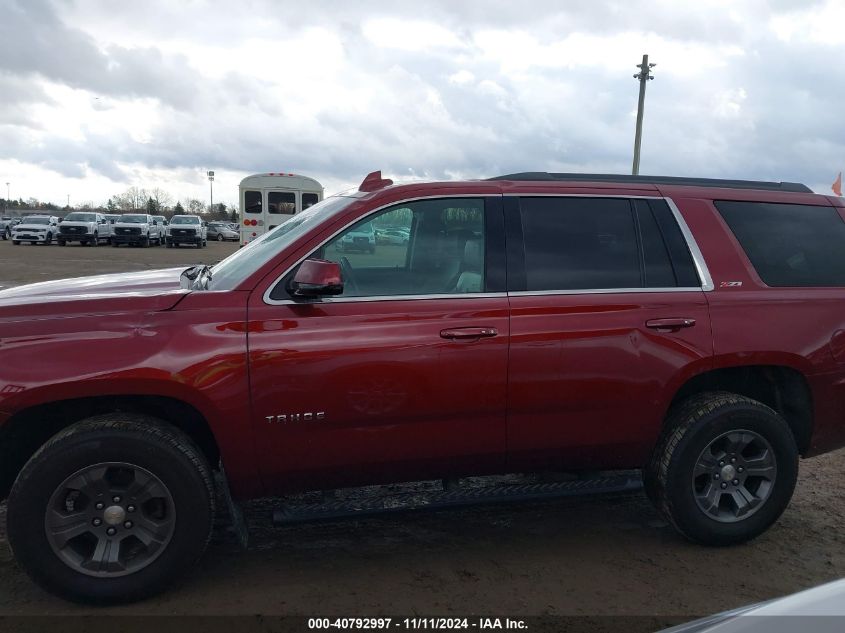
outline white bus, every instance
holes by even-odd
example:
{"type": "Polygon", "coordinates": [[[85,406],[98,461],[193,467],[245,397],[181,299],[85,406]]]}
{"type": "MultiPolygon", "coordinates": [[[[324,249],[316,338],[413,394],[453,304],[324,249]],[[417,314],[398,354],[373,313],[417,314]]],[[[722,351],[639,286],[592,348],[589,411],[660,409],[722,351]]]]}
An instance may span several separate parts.
{"type": "Polygon", "coordinates": [[[292,215],[309,207],[323,199],[324,191],[322,185],[312,178],[289,173],[258,173],[242,179],[239,188],[239,197],[241,228],[241,246],[245,245],[266,232],[282,223],[292,215]]]}

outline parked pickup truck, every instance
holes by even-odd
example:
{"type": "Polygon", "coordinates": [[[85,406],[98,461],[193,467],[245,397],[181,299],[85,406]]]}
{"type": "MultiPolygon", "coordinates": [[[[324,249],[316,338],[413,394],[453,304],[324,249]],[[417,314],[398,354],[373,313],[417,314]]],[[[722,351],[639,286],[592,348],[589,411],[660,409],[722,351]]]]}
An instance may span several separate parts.
{"type": "Polygon", "coordinates": [[[666,519],[693,542],[714,545],[739,544],[764,532],[786,509],[795,486],[799,461],[845,445],[845,202],[790,183],[523,172],[484,181],[393,184],[375,171],[355,192],[324,199],[215,265],[37,283],[0,291],[0,493],[7,498],[7,535],[16,560],[41,587],[71,600],[103,603],[136,600],[159,591],[187,571],[205,550],[215,517],[215,480],[240,529],[238,503],[251,498],[388,483],[537,472],[641,469],[646,492],[666,519]],[[335,247],[370,223],[408,230],[407,243],[351,254],[335,247]]]}
{"type": "Polygon", "coordinates": [[[93,212],[70,212],[60,223],[58,229],[57,242],[61,247],[70,242],[77,241],[82,245],[98,246],[101,242],[110,243],[112,228],[104,214],[93,212]]]}
{"type": "Polygon", "coordinates": [[[135,245],[146,247],[153,245],[161,245],[161,234],[156,220],[150,214],[123,214],[117,219],[112,228],[112,246],[117,247],[122,244],[135,245]]]}
{"type": "Polygon", "coordinates": [[[194,245],[198,248],[204,248],[207,244],[207,222],[203,221],[199,216],[193,215],[174,215],[171,219],[166,232],[166,244],[168,248],[177,247],[183,244],[187,244],[194,245]]]}

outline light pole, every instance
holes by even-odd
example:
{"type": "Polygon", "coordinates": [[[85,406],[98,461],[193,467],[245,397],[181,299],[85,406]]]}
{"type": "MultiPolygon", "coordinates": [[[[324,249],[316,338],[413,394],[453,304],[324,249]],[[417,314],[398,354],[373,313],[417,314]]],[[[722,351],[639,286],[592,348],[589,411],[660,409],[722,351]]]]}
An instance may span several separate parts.
{"type": "Polygon", "coordinates": [[[632,174],[639,175],[640,152],[642,133],[642,128],[646,81],[655,79],[649,72],[657,64],[648,62],[648,54],[643,54],[642,63],[637,66],[641,69],[639,73],[632,76],[640,81],[639,91],[638,108],[637,114],[635,140],[632,174]]]}
{"type": "Polygon", "coordinates": [[[213,213],[213,186],[214,176],[215,172],[210,170],[211,171],[207,171],[207,174],[210,185],[210,206],[209,210],[210,214],[213,213]]]}
{"type": "Polygon", "coordinates": [[[9,201],[10,195],[10,183],[6,181],[7,193],[4,204],[4,212],[8,210],[10,206],[10,199],[9,201]]]}

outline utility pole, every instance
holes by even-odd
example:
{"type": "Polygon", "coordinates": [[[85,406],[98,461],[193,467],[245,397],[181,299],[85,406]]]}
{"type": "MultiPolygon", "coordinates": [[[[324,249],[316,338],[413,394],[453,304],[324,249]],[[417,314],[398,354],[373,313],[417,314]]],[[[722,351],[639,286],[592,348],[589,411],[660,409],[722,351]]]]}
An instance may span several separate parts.
{"type": "Polygon", "coordinates": [[[656,64],[648,62],[648,54],[643,54],[642,63],[636,66],[641,69],[639,73],[632,76],[640,81],[639,94],[634,151],[632,174],[639,175],[640,154],[645,93],[646,87],[646,82],[655,78],[649,73],[656,64]]]}
{"type": "Polygon", "coordinates": [[[215,171],[207,171],[207,174],[210,185],[210,204],[209,213],[212,214],[213,212],[213,184],[215,171]]]}

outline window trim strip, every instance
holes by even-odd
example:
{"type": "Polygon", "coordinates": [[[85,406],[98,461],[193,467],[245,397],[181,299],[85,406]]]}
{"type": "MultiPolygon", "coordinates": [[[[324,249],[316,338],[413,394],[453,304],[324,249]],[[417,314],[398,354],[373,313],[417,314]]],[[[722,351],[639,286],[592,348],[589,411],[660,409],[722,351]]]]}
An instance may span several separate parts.
{"type": "MultiPolygon", "coordinates": [[[[625,195],[537,193],[511,193],[499,194],[479,193],[477,194],[463,194],[420,196],[399,200],[377,207],[344,225],[319,244],[317,248],[322,247],[351,226],[369,216],[392,206],[423,200],[442,198],[487,198],[499,195],[503,197],[576,197],[642,199],[664,200],[669,207],[679,227],[688,247],[701,282],[701,286],[658,288],[625,288],[495,292],[440,294],[427,294],[389,295],[366,297],[325,297],[317,303],[340,303],[355,302],[459,299],[478,298],[560,295],[614,294],[637,294],[683,292],[708,292],[714,290],[714,285],[704,257],[692,233],[674,201],[668,197],[656,195],[625,195]]],[[[269,284],[262,297],[266,305],[303,305],[307,303],[286,299],[271,299],[270,294],[277,284],[297,266],[309,256],[305,255],[286,269],[269,284]]]]}

